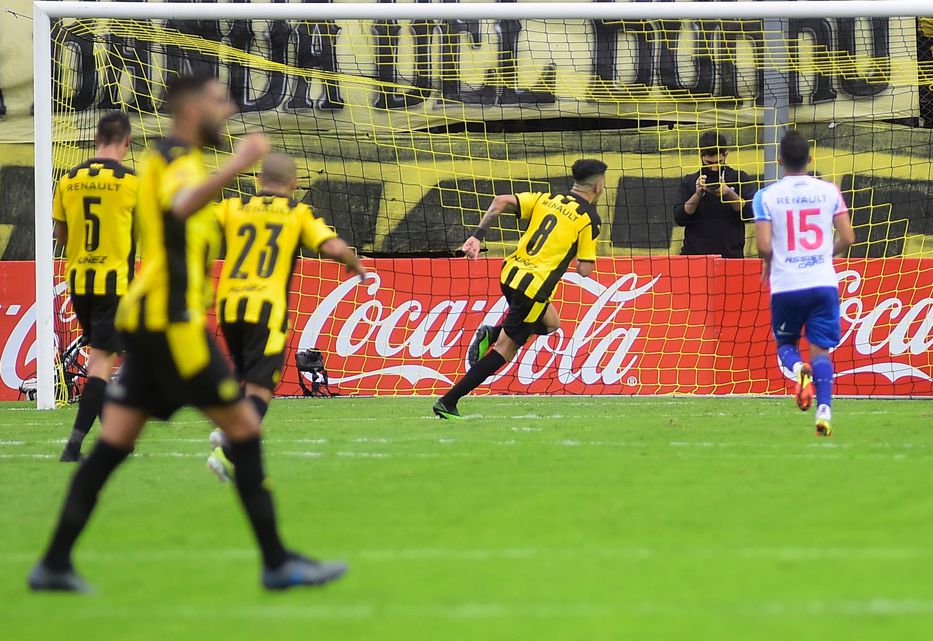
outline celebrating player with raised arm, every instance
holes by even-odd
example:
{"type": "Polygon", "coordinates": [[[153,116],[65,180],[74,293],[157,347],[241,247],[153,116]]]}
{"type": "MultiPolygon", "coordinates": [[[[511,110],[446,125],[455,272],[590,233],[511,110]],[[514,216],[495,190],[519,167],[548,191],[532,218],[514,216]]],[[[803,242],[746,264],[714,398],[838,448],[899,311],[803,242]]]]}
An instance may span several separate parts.
{"type": "Polygon", "coordinates": [[[238,145],[232,158],[215,173],[208,175],[201,148],[220,144],[225,123],[235,109],[224,86],[210,75],[177,77],[168,83],[165,102],[173,117],[172,134],[147,151],[140,170],[137,213],[144,260],[139,276],[132,282],[118,308],[116,323],[124,345],[126,357],[118,379],[108,389],[100,438],[73,478],[49,546],[27,579],[33,590],[87,591],[87,585],[71,565],[71,551],[91,515],[99,492],[113,472],[130,454],[150,417],[166,419],[185,404],[195,406],[226,433],[237,470],[236,487],[262,553],[262,583],[268,590],[318,584],[337,578],[346,570],[343,563],[319,563],[287,551],[279,536],[275,511],[262,466],[259,416],[243,397],[238,384],[207,331],[205,310],[211,299],[210,265],[220,237],[212,201],[223,187],[269,152],[269,143],[263,135],[250,134],[238,145]]]}
{"type": "Polygon", "coordinates": [[[132,171],[121,164],[129,149],[131,130],[129,119],[123,112],[111,111],[99,119],[95,138],[96,150],[92,158],[73,168],[61,178],[54,193],[53,214],[56,241],[66,252],[66,267],[72,306],[88,345],[87,376],[70,436],[59,460],[65,462],[80,461],[81,444],[103,408],[105,392],[120,348],[114,323],[117,306],[132,278],[135,264],[135,248],[133,226],[138,181],[132,171]]]}
{"type": "Polygon", "coordinates": [[[834,368],[828,352],[840,342],[840,307],[837,276],[832,263],[833,257],[846,251],[854,241],[854,235],[845,201],[836,185],[807,175],[807,166],[812,160],[808,141],[797,131],[789,131],[780,142],[780,161],[785,174],[782,179],[758,192],[753,200],[758,250],[763,262],[763,278],[770,280],[772,323],[780,363],[796,377],[796,403],[803,412],[811,408],[814,388],[817,401],[816,432],[817,436],[831,436],[831,406],[834,368]],[[797,345],[804,327],[810,347],[811,363],[804,363],[797,345]],[[833,239],[833,228],[838,235],[833,239]]]}
{"type": "Polygon", "coordinates": [[[514,212],[519,219],[529,221],[515,251],[504,262],[500,280],[502,292],[509,305],[507,313],[501,324],[494,327],[484,326],[479,328],[468,351],[469,372],[432,406],[435,415],[444,419],[460,418],[457,403],[511,360],[533,334],[543,335],[557,331],[560,323],[556,309],[549,303],[551,294],[573,259],[577,259],[577,272],[584,277],[590,276],[595,266],[596,244],[601,222],[594,206],[604,191],[606,164],[596,159],[580,159],[571,166],[574,184],[568,192],[555,194],[532,192],[496,196],[472,236],[464,243],[462,250],[469,259],[476,259],[489,226],[502,212],[514,212]]]}
{"type": "MultiPolygon", "coordinates": [[[[287,307],[289,286],[298,252],[303,246],[346,266],[348,270],[365,279],[367,272],[352,249],[322,219],[314,217],[311,207],[292,198],[297,185],[297,172],[294,160],[283,153],[271,153],[264,161],[259,179],[260,191],[257,195],[228,198],[217,207],[217,215],[223,231],[227,252],[218,286],[217,317],[234,363],[238,379],[243,383],[247,400],[253,403],[262,421],[281,376],[288,325],[287,307]]],[[[234,477],[229,445],[219,429],[210,436],[215,448],[208,460],[208,467],[224,482],[234,477]]]]}

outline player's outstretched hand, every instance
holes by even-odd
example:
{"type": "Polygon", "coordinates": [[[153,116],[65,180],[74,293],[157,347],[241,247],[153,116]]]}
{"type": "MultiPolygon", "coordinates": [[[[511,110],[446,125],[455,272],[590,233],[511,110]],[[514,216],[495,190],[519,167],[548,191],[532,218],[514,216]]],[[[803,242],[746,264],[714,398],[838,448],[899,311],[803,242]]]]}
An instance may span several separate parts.
{"type": "Polygon", "coordinates": [[[480,253],[481,247],[481,242],[477,238],[470,236],[464,243],[461,250],[468,259],[476,259],[480,253]]]}
{"type": "Polygon", "coordinates": [[[348,267],[348,271],[356,274],[359,278],[361,284],[366,284],[373,278],[374,270],[368,268],[357,261],[356,266],[348,267]]]}
{"type": "Polygon", "coordinates": [[[234,152],[234,160],[245,169],[249,167],[259,160],[265,157],[271,150],[271,143],[265,135],[260,133],[247,134],[237,145],[234,152]]]}

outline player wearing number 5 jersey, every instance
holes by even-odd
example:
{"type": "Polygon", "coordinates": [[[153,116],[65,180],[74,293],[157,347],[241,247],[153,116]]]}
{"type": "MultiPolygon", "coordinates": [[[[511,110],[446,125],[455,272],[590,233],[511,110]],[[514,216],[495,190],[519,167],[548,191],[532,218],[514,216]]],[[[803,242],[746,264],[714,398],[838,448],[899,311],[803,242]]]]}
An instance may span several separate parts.
{"type": "MultiPolygon", "coordinates": [[[[225,199],[217,208],[217,216],[223,231],[226,248],[226,255],[217,290],[217,316],[240,382],[244,385],[246,396],[263,419],[281,377],[288,324],[287,308],[289,287],[298,253],[304,247],[343,264],[363,279],[367,275],[355,253],[322,219],[316,218],[308,205],[295,200],[292,195],[297,187],[297,173],[294,160],[283,153],[271,153],[264,161],[259,179],[261,190],[257,195],[225,199]]],[[[215,448],[207,464],[224,482],[233,478],[233,467],[227,455],[229,451],[221,431],[217,430],[210,436],[215,448]]]]}
{"type": "Polygon", "coordinates": [[[780,162],[786,172],[782,179],[758,192],[753,200],[758,250],[763,260],[763,277],[770,280],[772,323],[780,363],[796,377],[796,398],[799,409],[806,411],[812,404],[814,385],[817,402],[816,435],[830,436],[833,365],[828,352],[840,342],[840,308],[837,276],[832,262],[833,256],[845,252],[855,240],[843,195],[834,184],[807,175],[807,166],[812,161],[808,141],[795,130],[784,135],[780,145],[780,162]],[[811,363],[803,362],[798,345],[803,330],[809,343],[811,363]]]}
{"type": "Polygon", "coordinates": [[[559,317],[550,302],[551,294],[573,259],[577,258],[577,273],[587,278],[595,267],[596,244],[601,222],[594,206],[604,191],[607,165],[599,160],[580,159],[572,167],[574,182],[570,192],[553,194],[530,192],[496,196],[473,235],[463,245],[463,252],[468,258],[475,259],[489,227],[501,212],[513,212],[528,225],[515,251],[505,259],[500,278],[501,288],[509,307],[503,322],[495,327],[483,326],[479,328],[468,351],[469,371],[452,389],[435,403],[433,410],[436,416],[446,419],[459,418],[458,401],[477,387],[514,357],[518,350],[534,334],[548,334],[559,329],[559,317]]]}
{"type": "Polygon", "coordinates": [[[137,180],[135,174],[121,163],[129,149],[131,129],[127,116],[118,110],[105,114],[99,121],[95,138],[96,150],[94,157],[73,168],[60,179],[55,192],[53,207],[56,241],[65,248],[67,277],[72,306],[89,347],[86,379],[71,434],[60,458],[64,462],[78,462],[83,441],[102,409],[107,383],[112,373],[119,348],[114,322],[117,306],[133,275],[135,259],[134,226],[134,210],[137,194],[137,180]]]}

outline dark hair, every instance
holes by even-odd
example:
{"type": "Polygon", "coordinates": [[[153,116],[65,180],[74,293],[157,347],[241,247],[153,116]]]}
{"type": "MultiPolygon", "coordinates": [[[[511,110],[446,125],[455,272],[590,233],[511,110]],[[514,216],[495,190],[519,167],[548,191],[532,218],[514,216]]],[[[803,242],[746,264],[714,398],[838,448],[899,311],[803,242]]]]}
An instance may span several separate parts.
{"type": "Polygon", "coordinates": [[[200,92],[210,83],[216,80],[215,76],[205,73],[198,73],[189,75],[180,75],[168,81],[166,85],[165,100],[166,106],[170,112],[176,113],[182,104],[190,97],[200,92]]]}
{"type": "Polygon", "coordinates": [[[780,156],[783,160],[785,169],[794,172],[801,171],[806,168],[810,157],[810,146],[808,140],[796,130],[789,130],[782,138],[780,144],[780,156]]]}
{"type": "Polygon", "coordinates": [[[100,118],[97,127],[96,140],[96,144],[101,145],[108,145],[120,143],[126,139],[131,133],[131,125],[128,117],[123,111],[109,111],[100,118]]]}
{"type": "Polygon", "coordinates": [[[728,141],[724,134],[714,131],[706,131],[700,135],[698,143],[701,155],[718,155],[729,146],[728,141]]]}
{"type": "Polygon", "coordinates": [[[593,176],[603,175],[607,170],[608,166],[602,161],[595,159],[578,159],[572,166],[572,174],[575,182],[579,184],[583,183],[593,176]]]}

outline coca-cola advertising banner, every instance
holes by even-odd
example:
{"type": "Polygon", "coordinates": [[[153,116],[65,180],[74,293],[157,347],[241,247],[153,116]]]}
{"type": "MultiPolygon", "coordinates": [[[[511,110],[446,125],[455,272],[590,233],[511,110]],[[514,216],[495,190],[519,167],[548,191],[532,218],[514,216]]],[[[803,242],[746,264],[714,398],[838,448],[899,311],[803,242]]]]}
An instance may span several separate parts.
{"type": "MultiPolygon", "coordinates": [[[[760,281],[759,261],[680,256],[600,259],[594,279],[567,274],[553,296],[561,318],[561,329],[548,336],[533,337],[513,361],[477,393],[516,394],[785,394],[790,381],[778,364],[771,335],[767,291],[760,281]]],[[[297,349],[313,348],[322,351],[333,391],[347,395],[394,394],[437,394],[466,372],[466,348],[479,325],[497,323],[507,308],[498,288],[499,260],[431,259],[379,259],[370,261],[375,276],[365,285],[344,274],[336,264],[315,260],[298,261],[291,301],[293,332],[289,340],[286,372],[278,394],[301,394],[293,356],[297,349]]],[[[865,259],[838,262],[842,308],[842,343],[834,352],[838,394],[876,396],[932,396],[933,384],[933,259],[865,259]]],[[[36,372],[33,262],[0,262],[0,400],[17,399],[20,386],[36,372]]],[[[74,320],[63,283],[57,287],[56,315],[62,342],[74,337],[74,320]]]]}

